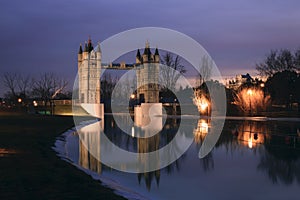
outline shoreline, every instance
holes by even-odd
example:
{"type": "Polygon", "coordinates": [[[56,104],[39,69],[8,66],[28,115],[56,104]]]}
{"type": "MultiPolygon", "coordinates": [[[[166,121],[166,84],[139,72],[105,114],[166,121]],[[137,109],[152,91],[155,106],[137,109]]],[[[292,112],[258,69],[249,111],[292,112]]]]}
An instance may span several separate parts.
{"type": "Polygon", "coordinates": [[[125,199],[108,188],[103,186],[100,182],[92,179],[83,172],[74,168],[74,166],[60,159],[52,149],[57,137],[74,125],[73,117],[59,116],[52,116],[34,115],[0,112],[0,149],[3,149],[0,159],[1,170],[0,171],[1,187],[0,199],[41,199],[72,199],[76,198],[83,199],[87,198],[94,199],[125,199]]]}
{"type": "Polygon", "coordinates": [[[112,179],[109,177],[104,177],[104,176],[93,171],[85,168],[76,163],[75,162],[75,161],[68,157],[67,154],[65,146],[67,145],[68,140],[68,136],[71,136],[77,128],[79,128],[90,123],[96,122],[96,120],[91,120],[87,121],[84,121],[83,124],[78,127],[73,127],[60,135],[56,138],[56,142],[52,148],[56,153],[57,156],[64,161],[65,161],[71,164],[79,170],[83,171],[85,173],[91,177],[92,179],[100,182],[102,186],[112,189],[115,194],[123,197],[130,200],[147,200],[150,199],[129,188],[125,187],[116,180],[112,179]]]}

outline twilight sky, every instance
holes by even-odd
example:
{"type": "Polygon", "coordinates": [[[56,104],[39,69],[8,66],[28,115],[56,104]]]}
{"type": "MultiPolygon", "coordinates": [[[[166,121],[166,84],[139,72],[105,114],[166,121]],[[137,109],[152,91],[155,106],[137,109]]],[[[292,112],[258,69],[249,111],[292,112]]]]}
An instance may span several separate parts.
{"type": "MultiPolygon", "coordinates": [[[[102,41],[111,36],[125,30],[139,27],[150,26],[164,27],[176,30],[188,35],[200,43],[214,59],[222,74],[227,76],[231,76],[253,70],[256,63],[261,61],[268,52],[272,49],[288,48],[292,50],[300,47],[300,0],[228,0],[224,1],[214,0],[124,0],[65,0],[61,1],[55,0],[1,0],[0,5],[0,42],[1,46],[0,53],[0,73],[9,72],[19,72],[37,75],[43,72],[53,72],[67,78],[72,83],[77,71],[77,53],[79,44],[87,40],[88,35],[91,35],[93,42],[102,41]]],[[[4,89],[0,87],[0,97],[4,89]]]]}

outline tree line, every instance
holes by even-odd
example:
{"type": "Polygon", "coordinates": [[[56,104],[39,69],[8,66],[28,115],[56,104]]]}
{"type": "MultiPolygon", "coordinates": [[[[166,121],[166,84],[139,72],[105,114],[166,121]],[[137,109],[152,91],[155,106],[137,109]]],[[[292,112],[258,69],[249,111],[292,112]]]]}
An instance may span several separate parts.
{"type": "Polygon", "coordinates": [[[256,69],[259,73],[260,75],[268,77],[272,77],[274,74],[285,71],[289,71],[293,72],[298,71],[299,73],[300,67],[300,49],[297,50],[293,52],[287,49],[284,49],[280,50],[271,50],[271,51],[266,57],[263,62],[256,64],[256,69]]]}
{"type": "MultiPolygon", "coordinates": [[[[267,79],[266,80],[263,87],[260,87],[262,80],[251,80],[246,82],[236,91],[231,91],[227,90],[228,105],[235,101],[241,107],[243,111],[249,110],[253,107],[261,107],[263,111],[267,106],[265,104],[284,105],[286,109],[291,109],[296,102],[299,109],[300,99],[300,49],[293,51],[286,49],[281,50],[272,50],[261,63],[256,64],[256,68],[259,74],[267,79]],[[256,97],[261,96],[261,100],[257,99],[249,102],[249,91],[244,89],[257,89],[257,91],[253,90],[252,93],[254,92],[256,97]],[[257,102],[260,106],[255,106],[257,102]],[[245,105],[249,104],[248,109],[245,105]],[[264,91],[262,94],[260,90],[264,91]]],[[[45,105],[55,98],[72,98],[72,92],[65,91],[68,84],[66,80],[52,73],[43,73],[38,78],[34,78],[29,75],[25,75],[18,73],[3,73],[2,80],[3,85],[7,90],[5,94],[5,98],[10,100],[16,104],[19,97],[25,102],[29,99],[35,99],[44,101],[45,105]]],[[[161,93],[162,97],[169,97],[173,95],[169,90],[174,88],[180,76],[187,72],[178,56],[167,53],[162,58],[162,63],[169,66],[174,70],[164,70],[160,75],[161,93]],[[179,73],[174,73],[176,71],[179,73]]],[[[209,57],[203,57],[202,62],[199,67],[200,69],[198,85],[194,90],[194,99],[203,101],[204,97],[210,102],[208,91],[205,90],[205,83],[210,81],[211,73],[213,62],[209,57]]],[[[101,97],[102,101],[110,101],[111,93],[119,78],[108,75],[104,75],[101,79],[101,97]]],[[[217,83],[213,85],[221,85],[217,83]]]]}
{"type": "Polygon", "coordinates": [[[71,98],[72,96],[71,92],[65,91],[66,87],[67,87],[68,83],[65,79],[58,76],[53,73],[48,72],[40,75],[39,77],[35,78],[29,75],[25,75],[20,73],[15,73],[7,72],[2,75],[2,81],[3,85],[6,89],[4,96],[5,99],[8,100],[8,103],[15,104],[18,100],[23,102],[25,104],[30,104],[32,99],[40,100],[43,101],[45,106],[53,99],[66,98],[71,98]]]}
{"type": "Polygon", "coordinates": [[[283,49],[281,50],[272,50],[261,63],[257,64],[256,68],[259,74],[266,77],[265,92],[271,96],[271,100],[273,104],[284,105],[287,110],[292,109],[293,103],[297,103],[299,110],[300,98],[300,49],[293,52],[287,49],[283,49]]]}

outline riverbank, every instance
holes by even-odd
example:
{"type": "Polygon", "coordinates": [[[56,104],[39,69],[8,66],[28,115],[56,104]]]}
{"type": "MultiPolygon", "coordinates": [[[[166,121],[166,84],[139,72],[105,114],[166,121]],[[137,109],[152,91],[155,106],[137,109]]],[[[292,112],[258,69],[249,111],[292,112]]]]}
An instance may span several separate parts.
{"type": "Polygon", "coordinates": [[[52,148],[57,136],[70,128],[74,125],[72,117],[58,116],[39,116],[19,114],[15,114],[0,112],[0,181],[0,199],[84,199],[124,199],[116,195],[112,190],[102,186],[100,182],[92,179],[91,177],[80,171],[70,164],[58,158],[52,148]]]}
{"type": "MultiPolygon", "coordinates": [[[[188,123],[184,128],[185,141],[189,137],[187,133],[193,131],[193,137],[194,141],[183,156],[167,167],[156,171],[138,174],[119,172],[96,162],[93,154],[87,152],[86,146],[79,142],[79,135],[75,133],[73,128],[65,132],[56,142],[56,148],[63,160],[73,163],[79,169],[90,175],[94,179],[101,180],[109,187],[113,188],[129,199],[179,199],[200,197],[206,199],[242,199],[249,189],[258,192],[249,194],[251,199],[271,199],[276,197],[294,199],[298,193],[296,180],[298,172],[299,150],[299,137],[297,133],[299,129],[299,118],[277,118],[273,119],[257,117],[229,117],[218,142],[211,153],[203,159],[199,159],[199,147],[209,130],[204,127],[212,127],[212,122],[201,119],[196,123],[188,123]],[[268,172],[273,169],[272,177],[268,172]],[[242,185],[240,180],[247,180],[242,185]],[[285,169],[293,169],[287,173],[285,169]]],[[[127,134],[122,134],[118,129],[111,115],[105,115],[105,134],[115,145],[124,142],[123,148],[140,152],[139,148],[156,148],[157,141],[163,146],[170,141],[177,130],[172,128],[178,124],[176,120],[167,120],[165,128],[160,134],[158,140],[147,142],[147,146],[143,145],[140,140],[139,146],[135,142],[135,138],[127,134]]],[[[93,131],[95,126],[89,126],[88,123],[93,124],[93,120],[85,123],[85,131],[80,132],[90,148],[104,141],[93,131]]],[[[200,116],[185,116],[197,120],[200,116]]],[[[100,151],[102,155],[108,155],[103,152],[104,148],[100,151]]],[[[124,119],[125,124],[128,121],[124,119]]]]}

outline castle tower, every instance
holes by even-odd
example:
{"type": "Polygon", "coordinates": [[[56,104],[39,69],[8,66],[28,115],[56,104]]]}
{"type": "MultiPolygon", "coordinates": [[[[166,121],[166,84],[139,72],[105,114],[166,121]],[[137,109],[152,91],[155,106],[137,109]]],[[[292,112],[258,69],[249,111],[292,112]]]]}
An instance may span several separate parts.
{"type": "Polygon", "coordinates": [[[99,104],[100,104],[100,85],[101,63],[101,50],[100,45],[99,43],[97,47],[95,50],[92,44],[91,38],[89,36],[88,42],[85,42],[84,51],[82,51],[82,47],[81,44],[79,49],[78,56],[78,69],[79,91],[79,99],[80,103],[99,104]]]}
{"type": "Polygon", "coordinates": [[[137,66],[136,74],[137,78],[137,97],[140,103],[158,103],[159,101],[159,87],[158,83],[159,79],[159,63],[160,61],[159,56],[158,49],[156,48],[154,56],[151,52],[149,43],[147,40],[145,47],[143,55],[141,57],[139,49],[137,52],[136,60],[138,65],[137,66]]]}
{"type": "Polygon", "coordinates": [[[136,64],[141,64],[142,57],[141,56],[139,48],[137,51],[136,60],[136,64]]]}

